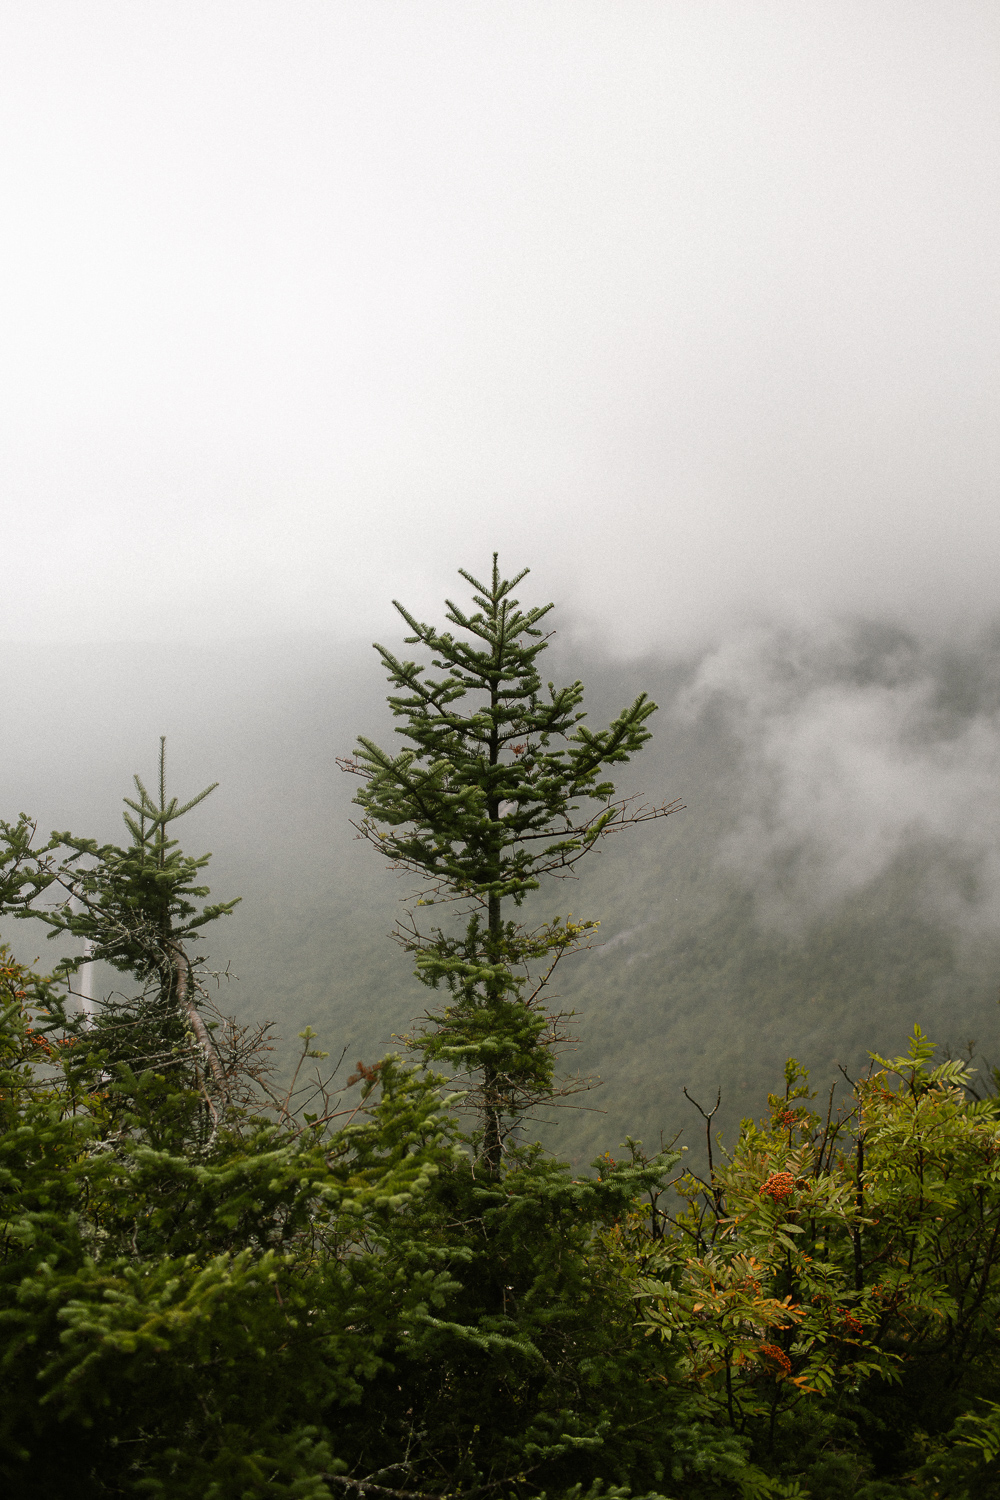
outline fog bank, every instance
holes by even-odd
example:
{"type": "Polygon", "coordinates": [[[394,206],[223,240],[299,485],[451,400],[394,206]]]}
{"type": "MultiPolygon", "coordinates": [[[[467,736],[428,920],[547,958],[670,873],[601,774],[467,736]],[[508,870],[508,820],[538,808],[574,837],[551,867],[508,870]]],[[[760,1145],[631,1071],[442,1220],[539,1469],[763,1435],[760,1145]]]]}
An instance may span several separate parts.
{"type": "Polygon", "coordinates": [[[17,569],[2,630],[19,641],[212,640],[294,633],[383,634],[398,596],[429,612],[463,567],[534,565],[539,592],[572,610],[603,648],[692,650],[759,617],[872,613],[922,628],[979,626],[993,612],[998,545],[998,303],[1000,12],[982,0],[740,4],[732,0],[562,0],[473,7],[448,0],[393,5],[151,0],[141,6],[37,0],[0,16],[3,239],[0,472],[6,555],[17,569]]]}

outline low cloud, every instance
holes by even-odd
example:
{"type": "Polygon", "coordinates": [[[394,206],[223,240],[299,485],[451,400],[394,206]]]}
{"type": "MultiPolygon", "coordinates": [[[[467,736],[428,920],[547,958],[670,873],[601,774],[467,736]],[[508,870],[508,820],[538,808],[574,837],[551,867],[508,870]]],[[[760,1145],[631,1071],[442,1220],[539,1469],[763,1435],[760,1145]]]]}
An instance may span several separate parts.
{"type": "Polygon", "coordinates": [[[929,911],[971,931],[995,925],[1000,917],[1000,726],[994,639],[945,648],[881,625],[842,623],[817,629],[759,628],[706,654],[681,706],[687,715],[721,714],[743,749],[739,821],[722,845],[722,860],[752,884],[764,922],[794,929],[856,895],[908,857],[921,867],[923,897],[929,911]]]}

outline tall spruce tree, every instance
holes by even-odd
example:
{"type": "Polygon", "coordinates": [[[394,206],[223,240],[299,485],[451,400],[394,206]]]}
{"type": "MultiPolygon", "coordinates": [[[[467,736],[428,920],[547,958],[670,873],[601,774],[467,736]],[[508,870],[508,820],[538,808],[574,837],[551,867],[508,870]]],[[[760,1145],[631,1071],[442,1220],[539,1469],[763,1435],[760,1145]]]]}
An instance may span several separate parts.
{"type": "Polygon", "coordinates": [[[405,639],[428,650],[438,676],[376,644],[396,692],[387,699],[409,745],[395,756],[362,736],[355,755],[339,764],[366,779],[355,800],[364,811],[358,830],[398,867],[425,879],[396,935],[416,958],[417,974],[424,983],[450,992],[446,1006],[427,1015],[416,1043],[427,1059],[469,1074],[470,1098],[480,1115],[479,1151],[490,1173],[499,1174],[506,1140],[524,1116],[573,1090],[554,1075],[562,1017],[548,1013],[544,988],[560,957],[587,942],[597,923],[559,918],[529,928],[506,916],[505,908],[519,908],[543,875],[566,876],[603,836],[670,814],[680,804],[642,805],[632,798],[618,798],[605,770],[629,760],[651,736],[646,723],[657,707],[643,692],[608,728],[595,732],[584,726],[582,683],[544,690],[537,663],[549,640],[539,627],[553,604],[522,609],[513,593],[529,570],[501,579],[495,555],[488,585],[460,569],[473,591],[474,613],[446,600],[447,619],[463,636],[420,622],[396,600],[394,604],[413,633],[405,639]],[[456,902],[458,929],[421,925],[424,908],[456,902]]]}

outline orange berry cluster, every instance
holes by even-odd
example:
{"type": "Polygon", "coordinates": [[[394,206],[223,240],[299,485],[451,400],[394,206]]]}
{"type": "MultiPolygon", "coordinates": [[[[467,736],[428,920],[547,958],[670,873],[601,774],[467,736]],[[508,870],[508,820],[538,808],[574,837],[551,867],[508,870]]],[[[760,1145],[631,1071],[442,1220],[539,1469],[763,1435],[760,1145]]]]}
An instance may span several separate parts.
{"type": "Polygon", "coordinates": [[[780,1367],[783,1373],[787,1375],[791,1373],[792,1366],[789,1357],[779,1346],[772,1344],[762,1344],[760,1348],[760,1353],[780,1367]]]}
{"type": "Polygon", "coordinates": [[[770,1174],[759,1189],[760,1196],[769,1196],[776,1203],[786,1201],[791,1195],[794,1188],[794,1178],[790,1172],[777,1172],[770,1174]]]}

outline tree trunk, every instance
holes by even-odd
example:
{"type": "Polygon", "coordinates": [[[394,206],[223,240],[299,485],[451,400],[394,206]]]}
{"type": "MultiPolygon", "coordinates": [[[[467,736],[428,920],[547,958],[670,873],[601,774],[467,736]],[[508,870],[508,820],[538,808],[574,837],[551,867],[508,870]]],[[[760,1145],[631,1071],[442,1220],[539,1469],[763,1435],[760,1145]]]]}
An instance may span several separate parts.
{"type": "Polygon", "coordinates": [[[189,993],[189,965],[182,946],[174,940],[170,940],[169,947],[172,959],[172,971],[174,998],[179,1009],[186,1017],[204,1056],[205,1062],[212,1074],[227,1104],[231,1103],[228,1085],[223,1067],[208,1030],[189,993]]]}

